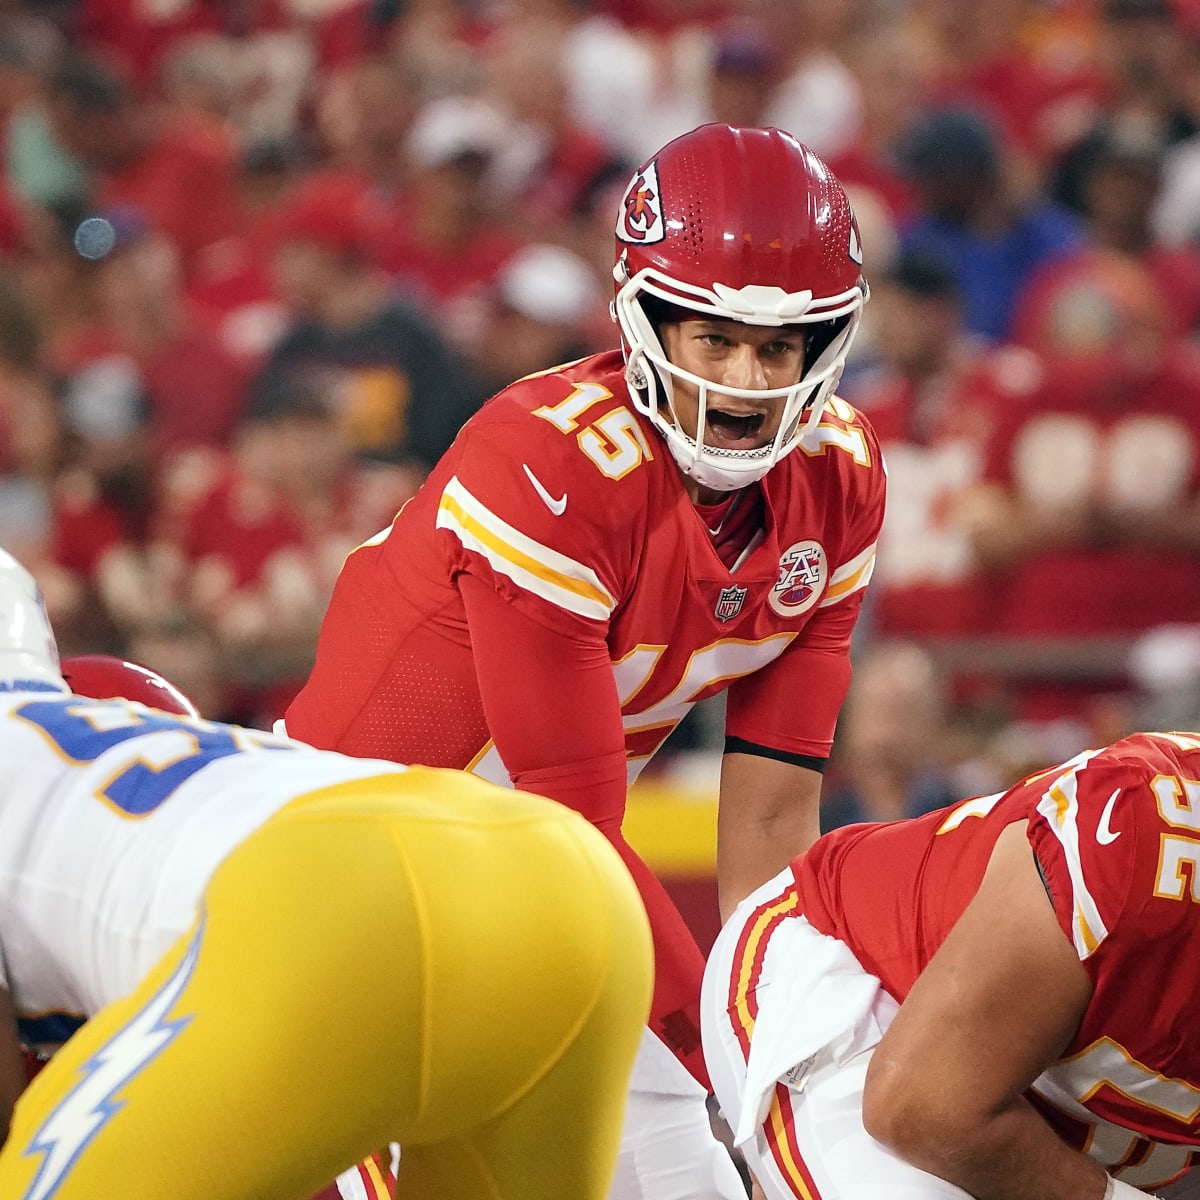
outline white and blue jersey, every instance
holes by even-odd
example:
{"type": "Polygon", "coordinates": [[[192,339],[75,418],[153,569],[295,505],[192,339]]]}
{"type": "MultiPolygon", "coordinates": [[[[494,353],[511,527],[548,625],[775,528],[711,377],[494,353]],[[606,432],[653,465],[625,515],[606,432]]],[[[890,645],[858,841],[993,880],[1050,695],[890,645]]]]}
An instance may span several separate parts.
{"type": "Polygon", "coordinates": [[[296,796],[340,783],[405,770],[394,763],[345,757],[264,732],[179,716],[121,700],[95,701],[57,692],[0,694],[0,984],[7,986],[28,1040],[54,1040],[61,1035],[45,1019],[72,1014],[82,1019],[131,991],[166,950],[194,922],[199,899],[214,869],[245,837],[296,796]]]}

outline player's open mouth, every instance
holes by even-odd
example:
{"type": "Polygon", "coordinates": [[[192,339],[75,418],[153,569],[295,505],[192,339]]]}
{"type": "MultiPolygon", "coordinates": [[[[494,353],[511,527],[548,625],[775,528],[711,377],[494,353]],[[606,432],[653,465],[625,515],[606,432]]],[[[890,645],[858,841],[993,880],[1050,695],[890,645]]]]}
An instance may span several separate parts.
{"type": "Polygon", "coordinates": [[[765,418],[762,412],[741,413],[710,407],[706,412],[705,442],[712,447],[739,450],[751,450],[762,446],[761,434],[765,418]]]}

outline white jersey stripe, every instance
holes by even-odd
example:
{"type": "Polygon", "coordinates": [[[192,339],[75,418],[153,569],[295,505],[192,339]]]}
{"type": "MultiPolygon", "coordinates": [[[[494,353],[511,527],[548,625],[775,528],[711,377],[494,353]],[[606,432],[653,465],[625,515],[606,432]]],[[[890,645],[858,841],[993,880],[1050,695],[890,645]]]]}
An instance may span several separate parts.
{"type": "Polygon", "coordinates": [[[447,483],[440,502],[435,526],[453,533],[465,548],[481,554],[494,569],[525,589],[566,610],[591,619],[606,621],[616,603],[595,572],[585,565],[528,537],[493,513],[454,476],[447,483]]]}
{"type": "Polygon", "coordinates": [[[335,1182],[338,1194],[344,1200],[371,1200],[370,1194],[361,1176],[360,1169],[357,1165],[338,1176],[335,1182]]]}
{"type": "Polygon", "coordinates": [[[829,606],[866,587],[873,574],[876,552],[876,543],[872,543],[852,559],[835,570],[831,577],[829,585],[818,607],[829,606]]]}
{"type": "Polygon", "coordinates": [[[1096,752],[1091,751],[1078,756],[1067,764],[1068,770],[1054,779],[1038,803],[1037,810],[1047,821],[1052,831],[1062,845],[1073,892],[1072,936],[1075,949],[1081,961],[1090,956],[1109,933],[1084,878],[1080,853],[1078,819],[1078,774],[1096,752]]]}

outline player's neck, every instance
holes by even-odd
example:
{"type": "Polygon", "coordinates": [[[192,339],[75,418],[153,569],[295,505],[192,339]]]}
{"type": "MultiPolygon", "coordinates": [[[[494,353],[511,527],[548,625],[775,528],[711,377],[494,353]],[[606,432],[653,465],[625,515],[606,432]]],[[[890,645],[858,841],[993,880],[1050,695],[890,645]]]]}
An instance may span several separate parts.
{"type": "Polygon", "coordinates": [[[701,489],[701,494],[715,495],[716,499],[712,504],[699,498],[693,502],[696,511],[702,521],[717,555],[728,570],[734,571],[761,537],[765,517],[762,491],[756,484],[732,491],[713,492],[709,489],[701,489]]]}

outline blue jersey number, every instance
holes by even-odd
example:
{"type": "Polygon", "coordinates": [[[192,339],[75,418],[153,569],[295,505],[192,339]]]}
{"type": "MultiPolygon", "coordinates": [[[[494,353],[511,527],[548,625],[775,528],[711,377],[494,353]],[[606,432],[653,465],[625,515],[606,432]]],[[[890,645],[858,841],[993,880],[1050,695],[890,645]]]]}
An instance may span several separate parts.
{"type": "Polygon", "coordinates": [[[131,739],[162,732],[175,733],[175,739],[147,744],[145,756],[122,766],[98,793],[127,816],[143,816],[153,811],[200,769],[219,758],[257,749],[294,750],[296,744],[253,730],[179,717],[125,701],[93,701],[75,698],[29,702],[14,713],[39,729],[63,756],[78,764],[93,762],[109,749],[131,739]]]}

